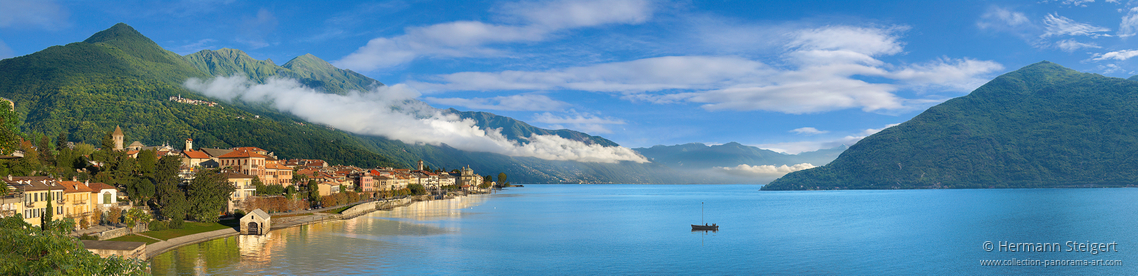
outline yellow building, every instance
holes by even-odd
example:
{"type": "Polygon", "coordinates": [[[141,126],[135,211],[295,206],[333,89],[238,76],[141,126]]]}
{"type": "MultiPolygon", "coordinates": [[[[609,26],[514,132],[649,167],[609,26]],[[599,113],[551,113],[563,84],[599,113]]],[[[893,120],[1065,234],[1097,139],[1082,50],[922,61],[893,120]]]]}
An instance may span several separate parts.
{"type": "MultiPolygon", "coordinates": [[[[78,227],[83,224],[81,222],[84,218],[89,220],[92,214],[94,204],[91,200],[92,190],[87,182],[74,181],[61,181],[60,183],[64,189],[63,195],[64,203],[64,217],[72,218],[76,222],[78,227]]],[[[88,226],[92,222],[88,221],[88,226]]]]}
{"type": "Polygon", "coordinates": [[[52,212],[52,220],[62,220],[64,217],[64,196],[63,198],[64,187],[58,183],[58,181],[49,177],[18,177],[8,176],[4,180],[12,190],[23,195],[23,201],[24,205],[22,214],[26,222],[34,226],[40,226],[41,217],[45,216],[48,212],[52,212]],[[47,209],[49,198],[51,201],[51,208],[47,209]]]}

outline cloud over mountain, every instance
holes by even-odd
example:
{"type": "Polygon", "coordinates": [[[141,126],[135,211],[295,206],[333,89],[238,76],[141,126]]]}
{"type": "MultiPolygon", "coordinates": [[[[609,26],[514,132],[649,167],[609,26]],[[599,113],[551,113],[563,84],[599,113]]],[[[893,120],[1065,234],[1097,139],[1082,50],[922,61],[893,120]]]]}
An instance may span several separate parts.
{"type": "Polygon", "coordinates": [[[498,129],[480,129],[473,120],[461,118],[412,99],[420,94],[404,85],[382,86],[366,92],[352,91],[344,95],[322,93],[304,86],[295,80],[275,77],[269,79],[263,84],[254,83],[241,75],[204,80],[192,78],[183,83],[186,88],[210,96],[230,101],[239,99],[248,102],[266,102],[279,110],[291,113],[312,122],[323,124],[354,133],[387,137],[409,143],[444,144],[462,150],[498,153],[511,156],[534,157],[549,160],[568,160],[586,162],[613,163],[621,161],[649,162],[630,148],[619,147],[609,147],[572,140],[553,135],[535,135],[523,138],[526,142],[512,141],[504,137],[498,129]]]}

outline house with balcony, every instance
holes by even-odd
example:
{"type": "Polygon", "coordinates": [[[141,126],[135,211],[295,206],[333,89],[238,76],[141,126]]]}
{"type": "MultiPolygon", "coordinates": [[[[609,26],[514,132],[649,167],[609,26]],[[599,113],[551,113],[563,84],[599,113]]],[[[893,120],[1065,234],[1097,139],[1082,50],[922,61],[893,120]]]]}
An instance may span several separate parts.
{"type": "Polygon", "coordinates": [[[64,187],[59,184],[57,180],[50,177],[43,176],[21,177],[14,177],[10,175],[4,179],[10,189],[15,190],[16,193],[23,194],[23,215],[25,222],[35,226],[40,226],[41,217],[45,216],[49,212],[53,212],[52,220],[59,220],[63,219],[64,197],[63,198],[64,187]],[[52,201],[50,210],[47,207],[49,200],[52,201]]]}
{"type": "Polygon", "coordinates": [[[256,188],[252,182],[254,176],[240,173],[230,173],[225,173],[224,175],[229,183],[235,187],[235,191],[231,195],[227,205],[227,212],[231,212],[235,210],[237,206],[241,206],[242,202],[248,198],[253,197],[256,192],[256,188]]]}
{"type": "Polygon", "coordinates": [[[94,205],[91,199],[92,189],[88,186],[89,182],[81,182],[73,179],[72,181],[63,181],[59,182],[64,188],[63,196],[64,202],[64,216],[74,219],[77,224],[79,222],[86,217],[90,222],[94,205]]]}

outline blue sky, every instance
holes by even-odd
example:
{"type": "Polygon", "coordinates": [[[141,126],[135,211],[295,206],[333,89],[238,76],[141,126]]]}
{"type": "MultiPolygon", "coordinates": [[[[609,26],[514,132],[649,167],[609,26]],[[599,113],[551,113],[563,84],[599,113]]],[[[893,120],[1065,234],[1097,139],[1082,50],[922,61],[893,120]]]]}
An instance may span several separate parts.
{"type": "Polygon", "coordinates": [[[606,137],[628,148],[665,144],[734,142],[791,152],[849,144],[879,129],[906,121],[932,105],[963,95],[999,75],[1046,59],[1076,70],[1126,78],[1138,71],[1138,63],[1129,60],[1138,55],[1138,3],[1126,1],[1041,1],[1019,2],[967,1],[546,1],[410,1],[361,2],[351,1],[169,1],[60,2],[0,0],[0,58],[26,55],[54,45],[80,41],[120,21],[129,24],[165,48],[183,55],[206,49],[237,48],[257,59],[271,59],[279,65],[306,52],[384,82],[414,91],[417,98],[436,107],[493,112],[546,128],[568,128],[606,137]]]}

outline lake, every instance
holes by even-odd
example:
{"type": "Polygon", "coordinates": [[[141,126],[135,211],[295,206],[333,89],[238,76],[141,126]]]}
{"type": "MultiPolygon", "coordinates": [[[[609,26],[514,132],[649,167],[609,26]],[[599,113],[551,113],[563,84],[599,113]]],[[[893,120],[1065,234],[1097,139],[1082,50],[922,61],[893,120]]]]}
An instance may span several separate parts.
{"type": "Polygon", "coordinates": [[[281,274],[290,275],[337,274],[688,274],[1011,274],[1138,274],[1138,188],[829,191],[759,191],[759,185],[528,185],[494,194],[425,202],[351,219],[277,230],[265,236],[238,236],[191,245],[158,255],[150,261],[155,274],[281,274]],[[692,232],[689,225],[701,222],[701,201],[706,222],[720,225],[719,232],[692,232]],[[993,260],[1001,266],[981,265],[984,260],[993,260]]]}

